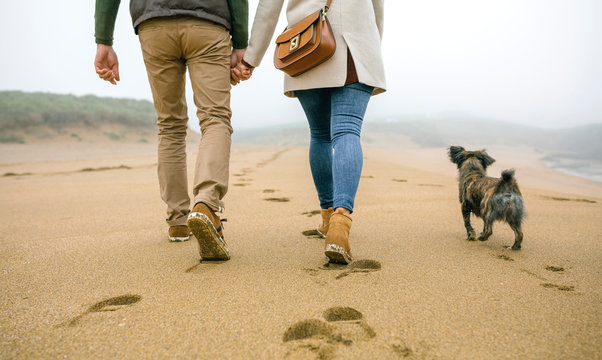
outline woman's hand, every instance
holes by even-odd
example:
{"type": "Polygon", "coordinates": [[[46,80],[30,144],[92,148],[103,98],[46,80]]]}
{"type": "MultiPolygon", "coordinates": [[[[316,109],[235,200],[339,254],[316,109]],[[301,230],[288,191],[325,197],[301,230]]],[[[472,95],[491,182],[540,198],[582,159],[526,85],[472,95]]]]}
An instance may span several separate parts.
{"type": "Polygon", "coordinates": [[[244,53],[246,49],[234,49],[232,53],[231,60],[231,84],[234,86],[243,81],[248,80],[251,76],[254,68],[248,64],[243,60],[244,53]]]}

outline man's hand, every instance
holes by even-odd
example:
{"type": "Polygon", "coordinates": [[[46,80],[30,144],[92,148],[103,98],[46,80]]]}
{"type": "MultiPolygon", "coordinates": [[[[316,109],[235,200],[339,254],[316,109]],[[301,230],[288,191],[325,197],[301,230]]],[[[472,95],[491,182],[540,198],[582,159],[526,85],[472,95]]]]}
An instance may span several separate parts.
{"type": "Polygon", "coordinates": [[[252,66],[250,70],[246,65],[243,69],[241,65],[243,62],[243,57],[246,49],[233,49],[231,57],[231,83],[233,86],[237,85],[241,81],[247,80],[251,77],[252,71],[252,66]]]}
{"type": "Polygon", "coordinates": [[[108,81],[115,85],[118,84],[115,82],[120,80],[119,73],[119,63],[115,52],[112,46],[108,45],[101,44],[97,44],[97,51],[94,63],[96,73],[97,73],[102,80],[108,81]]]}
{"type": "Polygon", "coordinates": [[[242,77],[241,80],[247,80],[251,77],[254,70],[254,67],[244,61],[242,58],[237,67],[238,72],[240,73],[242,77]]]}

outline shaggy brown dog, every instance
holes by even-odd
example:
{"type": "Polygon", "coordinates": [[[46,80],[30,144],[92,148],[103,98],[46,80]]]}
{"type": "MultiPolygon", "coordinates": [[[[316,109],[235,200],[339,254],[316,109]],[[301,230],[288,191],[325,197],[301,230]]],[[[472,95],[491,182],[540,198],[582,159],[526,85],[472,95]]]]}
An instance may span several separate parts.
{"type": "Polygon", "coordinates": [[[511,249],[516,250],[520,249],[523,238],[521,227],[525,214],[524,202],[516,181],[513,169],[503,171],[501,179],[488,177],[485,169],[495,161],[484,150],[476,151],[467,151],[461,146],[450,146],[449,151],[449,156],[452,162],[458,165],[459,173],[459,198],[467,234],[467,240],[475,240],[475,232],[470,223],[470,212],[474,213],[478,217],[482,218],[484,222],[484,229],[477,239],[484,241],[488,239],[492,233],[493,222],[497,220],[507,222],[515,233],[515,241],[511,249]]]}

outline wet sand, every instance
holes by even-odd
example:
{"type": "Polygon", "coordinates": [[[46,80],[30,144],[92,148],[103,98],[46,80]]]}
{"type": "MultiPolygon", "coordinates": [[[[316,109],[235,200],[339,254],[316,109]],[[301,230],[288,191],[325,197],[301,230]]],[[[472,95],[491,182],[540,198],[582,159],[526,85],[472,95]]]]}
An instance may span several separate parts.
{"type": "MultiPolygon", "coordinates": [[[[488,242],[466,241],[458,200],[455,166],[447,160],[444,150],[391,150],[366,147],[363,173],[357,198],[350,241],[357,262],[347,267],[326,264],[322,241],[312,232],[319,223],[318,206],[307,160],[307,148],[276,148],[235,145],[232,152],[231,185],[226,201],[225,235],[233,257],[229,262],[199,262],[196,239],[183,243],[168,243],[156,176],[156,161],[154,144],[74,146],[48,145],[0,145],[0,266],[2,270],[0,305],[0,358],[101,358],[328,359],[593,359],[602,357],[602,292],[601,273],[602,245],[602,183],[581,179],[545,168],[533,154],[515,153],[507,149],[488,149],[498,161],[490,171],[494,177],[505,167],[514,167],[528,210],[522,251],[510,251],[514,236],[508,225],[497,223],[488,242]]],[[[478,231],[483,222],[473,218],[473,224],[478,231]]]]}

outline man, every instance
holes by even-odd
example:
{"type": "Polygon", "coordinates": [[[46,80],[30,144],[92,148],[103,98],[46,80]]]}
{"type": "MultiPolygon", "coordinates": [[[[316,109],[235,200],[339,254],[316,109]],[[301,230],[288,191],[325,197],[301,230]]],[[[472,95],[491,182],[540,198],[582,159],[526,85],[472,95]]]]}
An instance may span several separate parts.
{"type": "MultiPolygon", "coordinates": [[[[248,42],[248,0],[130,0],[130,10],[135,32],[139,37],[157,115],[158,133],[158,173],[161,196],[167,206],[167,219],[170,241],[187,241],[192,231],[199,243],[201,259],[210,260],[228,260],[230,255],[223,237],[221,221],[218,215],[224,208],[223,198],[228,190],[229,164],[231,141],[230,83],[234,85],[238,82],[231,79],[231,71],[241,60],[248,42]],[[185,141],[188,117],[185,97],[185,77],[188,68],[202,136],[196,161],[193,186],[194,206],[191,213],[188,192],[185,141]]],[[[118,60],[112,47],[114,26],[120,0],[96,0],[95,23],[95,37],[97,45],[95,68],[99,77],[114,84],[119,81],[118,60]]]]}

